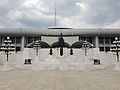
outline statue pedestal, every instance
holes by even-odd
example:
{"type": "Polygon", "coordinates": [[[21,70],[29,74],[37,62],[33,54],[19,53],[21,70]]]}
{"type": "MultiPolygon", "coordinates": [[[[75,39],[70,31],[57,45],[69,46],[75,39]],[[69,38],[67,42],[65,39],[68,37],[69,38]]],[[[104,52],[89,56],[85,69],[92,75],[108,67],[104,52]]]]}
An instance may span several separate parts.
{"type": "Polygon", "coordinates": [[[36,56],[33,62],[33,64],[36,64],[34,65],[41,63],[39,62],[39,58],[40,57],[36,56]]]}
{"type": "Polygon", "coordinates": [[[39,70],[39,66],[40,62],[39,63],[39,58],[40,57],[36,56],[32,64],[32,70],[39,70]]]}

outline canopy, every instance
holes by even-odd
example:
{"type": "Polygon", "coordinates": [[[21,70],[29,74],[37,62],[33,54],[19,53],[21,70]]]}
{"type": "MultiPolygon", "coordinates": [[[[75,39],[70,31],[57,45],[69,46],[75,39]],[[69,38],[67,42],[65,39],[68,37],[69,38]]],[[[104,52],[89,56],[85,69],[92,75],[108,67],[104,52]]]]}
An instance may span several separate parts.
{"type": "Polygon", "coordinates": [[[32,48],[36,45],[36,47],[38,45],[42,48],[50,48],[50,45],[48,43],[38,40],[36,41],[35,41],[29,44],[28,47],[32,48]],[[37,45],[35,44],[37,43],[37,45]]]}
{"type": "MultiPolygon", "coordinates": [[[[61,47],[59,45],[59,42],[54,42],[51,46],[51,48],[61,47]]],[[[68,43],[64,42],[64,46],[63,47],[71,48],[70,47],[70,45],[68,43]]]]}
{"type": "MultiPolygon", "coordinates": [[[[71,46],[71,48],[82,48],[83,43],[86,43],[84,42],[86,41],[80,41],[73,43],[71,46]]],[[[88,42],[86,42],[90,47],[93,47],[91,46],[93,45],[88,42]]]]}

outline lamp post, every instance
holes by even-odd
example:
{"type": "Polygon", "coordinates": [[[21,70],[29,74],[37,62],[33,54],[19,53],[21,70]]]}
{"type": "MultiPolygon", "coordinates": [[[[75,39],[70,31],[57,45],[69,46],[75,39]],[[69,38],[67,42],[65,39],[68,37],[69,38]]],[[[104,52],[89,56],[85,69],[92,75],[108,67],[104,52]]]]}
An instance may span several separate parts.
{"type": "Polygon", "coordinates": [[[4,44],[2,44],[0,49],[2,50],[0,51],[4,51],[7,57],[7,61],[6,62],[4,65],[2,70],[4,71],[8,71],[12,69],[11,65],[8,64],[8,57],[11,53],[11,52],[15,50],[15,46],[13,45],[11,39],[10,41],[10,37],[7,37],[6,41],[5,39],[3,43],[4,44]]]}
{"type": "Polygon", "coordinates": [[[10,37],[7,37],[6,41],[5,39],[4,42],[1,46],[1,51],[4,51],[7,57],[7,63],[8,61],[8,57],[11,53],[10,52],[15,50],[15,47],[13,43],[12,45],[12,40],[11,42],[10,37]]]}
{"type": "Polygon", "coordinates": [[[36,56],[34,62],[32,63],[36,65],[35,66],[34,68],[37,67],[38,69],[37,65],[39,64],[39,60],[38,53],[39,55],[39,50],[41,47],[41,41],[38,40],[34,42],[33,47],[36,51],[36,56]]]}
{"type": "Polygon", "coordinates": [[[119,58],[120,46],[120,42],[118,38],[119,37],[115,37],[115,41],[113,41],[113,43],[111,51],[116,52],[117,62],[119,62],[119,58]]]}
{"type": "Polygon", "coordinates": [[[36,41],[35,42],[33,46],[35,48],[36,52],[36,56],[38,56],[39,50],[40,47],[41,49],[41,45],[39,41],[38,40],[36,41]]]}
{"type": "Polygon", "coordinates": [[[119,56],[120,48],[120,42],[118,38],[119,37],[115,37],[115,40],[113,41],[113,45],[111,45],[112,49],[111,47],[111,51],[116,52],[117,61],[116,66],[113,70],[118,71],[120,71],[119,56]]]}
{"type": "Polygon", "coordinates": [[[89,50],[91,46],[91,44],[89,42],[85,41],[84,41],[82,45],[82,50],[84,50],[85,54],[86,57],[87,55],[87,50],[89,50]]]}
{"type": "MultiPolygon", "coordinates": [[[[90,48],[92,46],[89,42],[85,41],[82,43],[82,50],[83,50],[85,54],[84,59],[84,64],[86,65],[90,65],[92,63],[88,60],[87,56],[87,52],[90,48]]],[[[84,66],[87,67],[89,66],[84,66]]]]}

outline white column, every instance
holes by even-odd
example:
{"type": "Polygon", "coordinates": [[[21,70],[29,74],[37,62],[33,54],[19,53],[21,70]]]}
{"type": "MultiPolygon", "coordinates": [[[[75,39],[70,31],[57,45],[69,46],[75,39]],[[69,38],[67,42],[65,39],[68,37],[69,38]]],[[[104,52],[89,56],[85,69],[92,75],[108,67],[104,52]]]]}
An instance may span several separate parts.
{"type": "Polygon", "coordinates": [[[21,51],[25,50],[24,49],[25,41],[25,36],[22,36],[21,43],[21,51]]]}
{"type": "Polygon", "coordinates": [[[99,47],[99,43],[98,36],[95,36],[95,43],[94,54],[94,58],[99,59],[100,59],[100,54],[99,47]]]}
{"type": "Polygon", "coordinates": [[[98,36],[95,36],[95,48],[99,48],[99,45],[98,36]]]}

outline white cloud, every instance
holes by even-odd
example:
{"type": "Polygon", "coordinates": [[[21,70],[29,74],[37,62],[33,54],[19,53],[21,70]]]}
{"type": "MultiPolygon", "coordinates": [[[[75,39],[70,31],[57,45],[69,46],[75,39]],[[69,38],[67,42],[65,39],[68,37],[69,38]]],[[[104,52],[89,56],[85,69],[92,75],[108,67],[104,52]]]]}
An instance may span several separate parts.
{"type": "Polygon", "coordinates": [[[119,28],[120,26],[120,19],[115,22],[105,27],[110,28],[119,28]]]}
{"type": "Polygon", "coordinates": [[[80,2],[76,2],[76,7],[77,5],[80,9],[81,10],[85,11],[85,10],[89,9],[87,7],[87,5],[85,5],[85,4],[80,2]]]}
{"type": "MultiPolygon", "coordinates": [[[[57,26],[64,27],[78,27],[76,28],[85,27],[120,27],[120,14],[119,10],[120,6],[120,1],[118,0],[56,0],[57,24],[57,26]]],[[[55,0],[1,0],[0,3],[0,27],[17,27],[21,26],[26,27],[49,27],[54,26],[54,20],[55,4],[54,2],[55,0]]]]}

